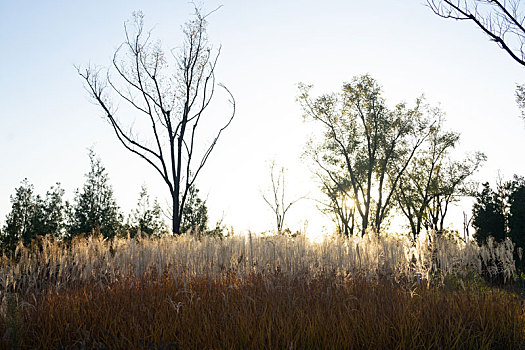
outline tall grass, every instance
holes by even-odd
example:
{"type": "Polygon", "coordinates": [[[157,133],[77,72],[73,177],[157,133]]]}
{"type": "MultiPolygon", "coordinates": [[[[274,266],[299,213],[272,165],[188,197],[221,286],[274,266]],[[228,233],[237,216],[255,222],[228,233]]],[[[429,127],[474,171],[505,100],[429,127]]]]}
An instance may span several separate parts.
{"type": "Polygon", "coordinates": [[[109,284],[127,279],[140,279],[167,274],[176,278],[201,276],[214,277],[227,272],[241,279],[253,274],[261,274],[277,272],[290,276],[300,275],[313,278],[328,272],[344,277],[361,277],[368,279],[387,276],[395,280],[415,280],[428,283],[442,281],[447,275],[464,276],[474,273],[509,279],[515,274],[513,255],[513,244],[508,240],[498,244],[490,239],[486,246],[479,247],[471,242],[455,241],[437,236],[428,238],[424,236],[416,242],[404,237],[380,237],[370,234],[363,237],[342,238],[338,237],[329,238],[320,243],[315,243],[302,236],[293,238],[282,236],[265,237],[253,235],[222,238],[185,236],[153,238],[118,238],[111,240],[95,237],[75,239],[71,244],[58,243],[50,239],[42,239],[29,248],[20,245],[10,259],[4,256],[0,264],[0,292],[34,293],[46,290],[55,290],[84,283],[109,284]]]}
{"type": "MultiPolygon", "coordinates": [[[[37,297],[22,313],[24,320],[21,345],[26,348],[165,349],[395,349],[519,349],[525,346],[525,324],[522,301],[507,293],[484,293],[476,290],[446,291],[423,287],[407,289],[382,278],[371,281],[359,278],[342,282],[332,275],[310,279],[280,275],[260,275],[252,274],[241,280],[229,275],[214,279],[204,277],[187,280],[175,279],[168,276],[160,280],[129,281],[102,288],[92,285],[37,297]]],[[[7,328],[0,321],[0,331],[7,328]]]]}
{"type": "Polygon", "coordinates": [[[317,244],[304,237],[264,236],[253,235],[218,238],[189,236],[106,240],[100,237],[78,238],[68,244],[42,239],[27,248],[20,245],[13,256],[1,258],[0,267],[0,347],[25,348],[128,348],[132,349],[205,348],[287,348],[296,349],[315,348],[398,349],[428,348],[483,349],[525,348],[525,322],[523,300],[511,293],[489,288],[470,277],[483,275],[509,281],[515,273],[512,243],[490,241],[483,247],[438,236],[421,237],[416,243],[402,237],[381,237],[372,234],[346,239],[335,236],[317,244]],[[451,278],[455,282],[452,288],[445,287],[451,278]]]}

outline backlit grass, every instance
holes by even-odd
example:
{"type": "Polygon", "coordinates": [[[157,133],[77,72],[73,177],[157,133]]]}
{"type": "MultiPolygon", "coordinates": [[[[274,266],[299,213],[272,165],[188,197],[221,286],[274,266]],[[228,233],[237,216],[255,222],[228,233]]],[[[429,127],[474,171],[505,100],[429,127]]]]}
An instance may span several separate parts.
{"type": "Polygon", "coordinates": [[[479,277],[481,273],[504,275],[513,273],[508,257],[509,243],[479,248],[473,245],[437,239],[413,245],[403,239],[368,237],[349,240],[333,239],[317,245],[302,238],[270,237],[235,237],[222,240],[207,238],[200,240],[191,237],[105,241],[99,238],[79,239],[69,246],[45,240],[31,249],[20,247],[14,258],[4,258],[0,272],[2,303],[0,326],[0,344],[6,348],[187,349],[230,348],[303,349],[335,348],[342,349],[525,349],[525,321],[523,300],[513,293],[490,287],[479,277]]]}

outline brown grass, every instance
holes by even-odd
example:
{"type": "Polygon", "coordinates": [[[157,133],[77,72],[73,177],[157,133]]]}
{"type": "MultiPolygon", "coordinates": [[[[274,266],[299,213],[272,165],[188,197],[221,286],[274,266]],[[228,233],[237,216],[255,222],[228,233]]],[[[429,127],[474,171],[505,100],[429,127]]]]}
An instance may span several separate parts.
{"type": "MultiPolygon", "coordinates": [[[[168,349],[214,349],[218,348],[315,349],[323,348],[346,349],[517,349],[525,347],[525,322],[523,301],[507,292],[467,290],[463,291],[432,288],[419,288],[411,290],[387,280],[369,281],[364,279],[343,281],[332,274],[312,279],[292,278],[277,274],[269,275],[252,275],[242,281],[226,274],[219,278],[196,278],[187,282],[167,276],[158,280],[127,281],[103,287],[96,285],[74,288],[41,296],[18,309],[22,331],[20,348],[168,349]]],[[[3,319],[0,325],[0,333],[4,335],[9,327],[3,319]]],[[[10,336],[4,338],[4,345],[9,345],[10,336]]]]}
{"type": "Polygon", "coordinates": [[[514,294],[487,286],[478,276],[482,272],[502,275],[508,280],[513,273],[512,246],[506,243],[479,248],[472,244],[436,239],[410,244],[402,238],[379,238],[371,236],[347,240],[335,239],[314,245],[303,238],[269,237],[248,237],[223,239],[181,237],[154,239],[117,239],[111,242],[98,238],[80,239],[68,245],[44,240],[31,249],[19,247],[14,258],[0,261],[0,348],[83,349],[244,349],[248,348],[285,349],[525,349],[525,321],[523,300],[514,294]]]}

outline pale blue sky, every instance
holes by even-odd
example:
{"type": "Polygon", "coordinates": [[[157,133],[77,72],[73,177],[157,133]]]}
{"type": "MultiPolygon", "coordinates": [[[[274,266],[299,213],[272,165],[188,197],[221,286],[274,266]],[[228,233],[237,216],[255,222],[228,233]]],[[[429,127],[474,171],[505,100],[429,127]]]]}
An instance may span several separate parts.
{"type": "MultiPolygon", "coordinates": [[[[448,116],[448,126],[462,133],[462,150],[479,150],[487,153],[488,161],[477,177],[481,181],[494,180],[499,169],[507,178],[515,173],[525,175],[525,127],[514,101],[515,83],[525,82],[525,71],[470,23],[447,21],[436,16],[419,0],[269,1],[225,1],[201,1],[206,10],[225,5],[208,19],[211,41],[223,47],[217,73],[218,80],[226,84],[235,96],[238,108],[236,118],[216,149],[197,185],[207,198],[213,221],[224,213],[225,223],[239,230],[262,230],[272,228],[273,218],[261,198],[260,191],[268,183],[267,160],[275,159],[289,168],[289,191],[296,194],[315,193],[315,185],[300,158],[311,126],[303,124],[299,106],[295,101],[299,81],[314,84],[318,93],[334,91],[355,75],[370,73],[382,84],[387,101],[392,105],[402,100],[412,101],[423,92],[433,104],[439,103],[448,116]]],[[[41,194],[57,181],[62,183],[70,200],[75,188],[82,186],[88,166],[87,148],[93,146],[107,168],[119,203],[126,213],[134,206],[141,184],[146,182],[152,193],[163,201],[165,190],[160,178],[146,164],[127,152],[117,141],[95,105],[91,104],[73,65],[92,63],[107,66],[114,50],[123,39],[123,24],[135,9],[144,11],[146,24],[168,49],[178,46],[182,38],[180,27],[192,15],[192,5],[185,1],[94,1],[86,2],[1,0],[0,5],[0,184],[0,224],[10,208],[9,196],[26,176],[41,194]]],[[[304,201],[291,210],[288,224],[298,230],[305,219],[309,220],[309,230],[319,230],[326,222],[318,218],[314,203],[304,201]]]]}

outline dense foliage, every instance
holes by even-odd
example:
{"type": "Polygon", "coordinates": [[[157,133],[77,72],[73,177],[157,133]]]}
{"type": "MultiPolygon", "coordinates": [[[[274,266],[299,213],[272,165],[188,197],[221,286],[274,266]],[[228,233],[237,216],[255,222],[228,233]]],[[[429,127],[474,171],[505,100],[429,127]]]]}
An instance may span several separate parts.
{"type": "Polygon", "coordinates": [[[139,198],[137,204],[137,206],[133,211],[128,220],[127,229],[131,238],[140,232],[140,234],[144,234],[148,236],[155,236],[167,232],[167,228],[165,223],[162,219],[162,210],[156,198],[152,204],[145,185],[143,185],[139,194],[139,198]]]}
{"type": "Polygon", "coordinates": [[[76,191],[74,203],[71,218],[71,224],[68,231],[69,235],[74,236],[80,234],[89,234],[93,231],[99,232],[105,237],[111,237],[117,234],[121,231],[122,219],[122,215],[114,197],[112,188],[109,182],[109,178],[105,168],[91,149],[89,154],[90,162],[90,170],[86,175],[86,181],[82,189],[76,191]]]}
{"type": "Polygon", "coordinates": [[[206,204],[198,195],[199,191],[195,186],[191,186],[188,192],[188,196],[183,211],[181,226],[181,232],[187,232],[191,231],[196,233],[203,232],[207,231],[208,221],[208,214],[206,204]]]}
{"type": "MultiPolygon", "coordinates": [[[[159,236],[168,231],[163,211],[157,200],[151,200],[146,187],[142,186],[136,208],[132,211],[126,222],[115,199],[108,173],[100,160],[91,149],[89,153],[90,169],[85,175],[86,180],[82,188],[75,191],[74,201],[70,203],[64,200],[65,192],[58,183],[47,191],[45,198],[35,193],[34,186],[25,178],[11,197],[11,210],[7,215],[4,227],[0,231],[0,248],[6,251],[13,251],[20,241],[27,246],[38,236],[49,236],[59,240],[70,240],[81,235],[88,236],[95,233],[107,238],[112,238],[116,236],[134,236],[139,233],[149,236],[159,236]]],[[[208,220],[206,203],[198,196],[199,190],[193,185],[190,190],[183,216],[182,227],[184,232],[191,231],[200,234],[222,235],[223,229],[219,222],[214,229],[208,231],[208,220]]]]}
{"type": "Polygon", "coordinates": [[[482,190],[476,195],[476,202],[473,207],[473,218],[472,225],[476,230],[474,237],[479,244],[483,244],[487,241],[488,237],[492,237],[498,241],[502,241],[507,238],[511,239],[516,246],[515,255],[516,262],[519,267],[523,271],[525,267],[525,262],[521,253],[525,247],[525,179],[516,175],[512,181],[500,181],[495,191],[491,189],[489,183],[484,183],[482,190]]]}
{"type": "Polygon", "coordinates": [[[50,235],[54,237],[59,237],[63,234],[65,226],[66,208],[63,199],[64,191],[58,183],[49,190],[44,198],[34,193],[34,186],[24,179],[19,187],[15,189],[15,193],[11,198],[12,210],[7,216],[5,226],[0,235],[2,247],[10,250],[14,248],[20,239],[27,244],[38,235],[50,235]]]}

